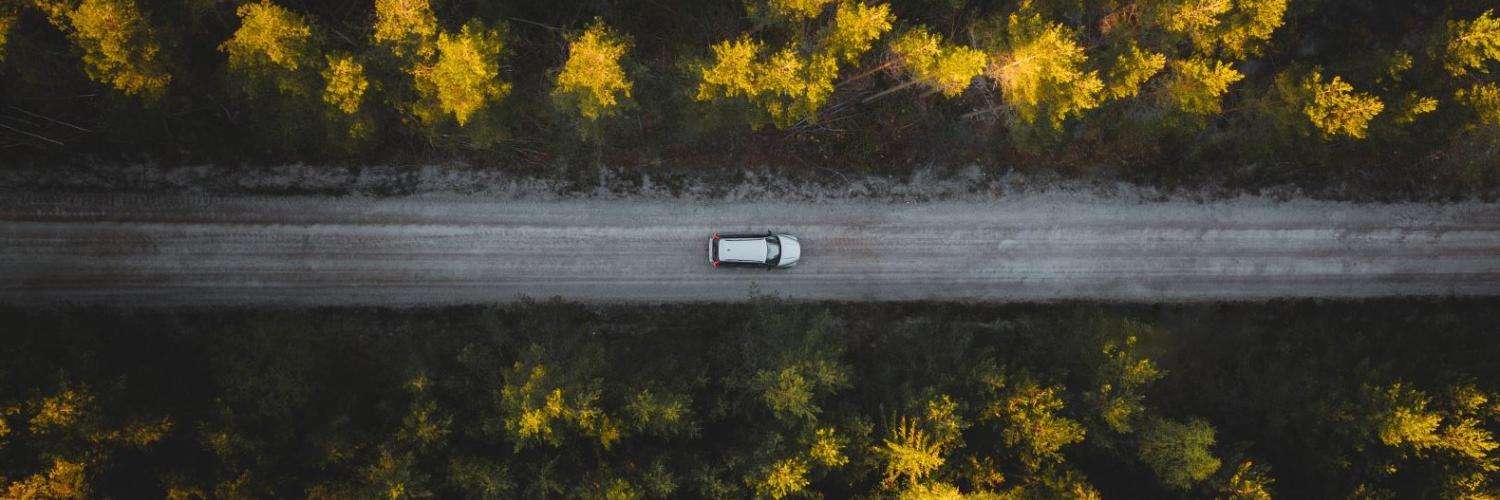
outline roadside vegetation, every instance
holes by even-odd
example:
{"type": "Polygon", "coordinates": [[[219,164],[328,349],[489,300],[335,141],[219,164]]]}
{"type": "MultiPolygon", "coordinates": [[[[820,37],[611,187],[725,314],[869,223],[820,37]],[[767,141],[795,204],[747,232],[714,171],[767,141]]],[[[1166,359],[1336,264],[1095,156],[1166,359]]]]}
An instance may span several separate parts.
{"type": "Polygon", "coordinates": [[[1236,191],[1287,185],[1363,198],[1445,198],[1493,194],[1500,180],[1500,20],[1491,2],[1478,0],[1353,2],[1333,0],[775,0],[576,2],[449,0],[232,1],[0,0],[0,148],[9,163],[278,164],[453,163],[531,174],[608,168],[722,176],[749,168],[772,167],[782,176],[810,178],[854,174],[908,175],[914,168],[970,166],[1047,177],[1133,181],[1161,187],[1221,187],[1236,191]]]}
{"type": "Polygon", "coordinates": [[[854,304],[798,303],[763,297],[746,304],[599,307],[557,302],[429,310],[323,309],[312,311],[123,311],[104,309],[0,310],[0,495],[9,498],[123,497],[494,498],[850,498],[1488,498],[1499,493],[1500,384],[1494,301],[1395,301],[1169,306],[854,304]]]}

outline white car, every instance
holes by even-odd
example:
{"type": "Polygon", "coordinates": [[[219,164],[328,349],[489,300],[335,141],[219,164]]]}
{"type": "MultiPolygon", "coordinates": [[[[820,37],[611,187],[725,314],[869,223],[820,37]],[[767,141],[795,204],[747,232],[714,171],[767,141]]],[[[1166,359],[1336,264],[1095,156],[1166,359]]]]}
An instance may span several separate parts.
{"type": "Polygon", "coordinates": [[[773,268],[788,268],[797,264],[800,258],[800,243],[796,237],[768,231],[764,234],[753,234],[747,233],[725,234],[715,233],[710,240],[710,262],[716,268],[722,266],[741,266],[773,268]]]}

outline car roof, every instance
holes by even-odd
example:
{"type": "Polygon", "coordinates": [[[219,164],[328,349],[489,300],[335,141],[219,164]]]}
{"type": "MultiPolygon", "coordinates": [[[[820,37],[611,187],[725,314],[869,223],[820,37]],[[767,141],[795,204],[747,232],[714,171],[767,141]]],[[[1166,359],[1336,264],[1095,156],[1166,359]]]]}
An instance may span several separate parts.
{"type": "Polygon", "coordinates": [[[768,251],[766,237],[758,237],[754,238],[724,238],[719,241],[719,253],[718,257],[720,261],[739,262],[765,263],[768,251]]]}

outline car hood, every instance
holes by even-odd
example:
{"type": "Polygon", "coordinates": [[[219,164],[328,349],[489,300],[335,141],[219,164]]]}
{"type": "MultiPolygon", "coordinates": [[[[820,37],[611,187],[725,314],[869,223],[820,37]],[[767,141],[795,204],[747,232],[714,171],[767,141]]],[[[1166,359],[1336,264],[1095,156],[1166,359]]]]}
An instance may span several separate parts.
{"type": "Polygon", "coordinates": [[[796,264],[800,259],[801,250],[799,241],[794,237],[786,235],[779,235],[781,251],[780,261],[777,267],[789,267],[796,264]]]}

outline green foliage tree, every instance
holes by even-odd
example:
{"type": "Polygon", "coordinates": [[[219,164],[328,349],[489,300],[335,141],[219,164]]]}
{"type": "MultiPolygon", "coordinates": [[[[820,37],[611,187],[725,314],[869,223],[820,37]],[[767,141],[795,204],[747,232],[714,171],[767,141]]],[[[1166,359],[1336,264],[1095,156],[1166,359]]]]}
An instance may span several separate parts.
{"type": "Polygon", "coordinates": [[[1164,69],[1167,63],[1165,55],[1142,49],[1132,44],[1125,52],[1119,55],[1104,79],[1106,85],[1103,94],[1107,99],[1122,100],[1135,96],[1140,90],[1141,86],[1164,69]]]}
{"type": "Polygon", "coordinates": [[[1019,123],[1027,127],[1043,126],[1057,131],[1067,119],[1099,106],[1099,95],[1104,86],[1096,71],[1085,70],[1086,58],[1074,32],[1062,24],[1044,21],[1038,13],[1024,9],[1009,16],[1000,52],[993,56],[986,74],[997,83],[1007,104],[1019,123]]]}
{"type": "Polygon", "coordinates": [[[1493,10],[1487,10],[1473,20],[1457,20],[1448,22],[1448,41],[1445,48],[1443,61],[1448,72],[1454,76],[1463,76],[1472,71],[1488,74],[1489,70],[1486,63],[1500,61],[1500,18],[1493,17],[1493,10]]]}
{"type": "Polygon", "coordinates": [[[171,79],[161,53],[161,45],[155,28],[148,23],[133,0],[34,0],[38,8],[43,11],[54,26],[68,34],[69,38],[81,52],[86,73],[94,81],[105,84],[127,95],[143,97],[154,100],[162,95],[171,79]]]}
{"type": "Polygon", "coordinates": [[[1338,76],[1334,76],[1331,81],[1324,83],[1320,72],[1313,71],[1303,80],[1302,89],[1308,98],[1301,111],[1326,138],[1342,135],[1358,139],[1365,137],[1368,123],[1384,109],[1384,104],[1376,97],[1370,94],[1353,92],[1353,87],[1338,76]]]}
{"type": "Polygon", "coordinates": [[[476,22],[469,22],[456,34],[440,33],[435,48],[435,60],[429,64],[421,64],[411,69],[419,99],[414,108],[415,115],[424,123],[432,125],[451,115],[460,126],[467,124],[476,112],[504,98],[510,91],[512,85],[500,79],[500,58],[503,46],[501,34],[498,30],[487,28],[476,22]]]}
{"type": "Polygon", "coordinates": [[[564,112],[590,122],[617,113],[620,106],[631,97],[632,83],[623,70],[621,60],[630,48],[628,40],[612,32],[601,21],[597,21],[569,42],[568,57],[556,79],[555,85],[551,93],[555,105],[564,112]]]}
{"type": "Polygon", "coordinates": [[[1206,422],[1198,419],[1191,419],[1185,424],[1161,418],[1152,418],[1139,432],[1138,457],[1154,471],[1163,484],[1176,489],[1187,490],[1210,476],[1220,468],[1220,460],[1214,457],[1210,451],[1215,441],[1215,429],[1206,422]]]}
{"type": "Polygon", "coordinates": [[[1228,91],[1229,87],[1243,78],[1240,73],[1221,61],[1213,61],[1201,59],[1186,59],[1172,62],[1170,71],[1161,94],[1163,101],[1172,108],[1193,115],[1205,116],[1218,114],[1221,110],[1222,96],[1228,91]]]}
{"type": "Polygon", "coordinates": [[[890,44],[890,50],[900,69],[906,73],[912,82],[923,85],[948,97],[956,97],[969,87],[973,79],[981,75],[989,61],[984,52],[973,48],[942,43],[941,39],[923,26],[917,26],[900,35],[890,44]]]}
{"type": "Polygon", "coordinates": [[[230,39],[219,46],[219,50],[228,54],[230,71],[242,78],[273,81],[279,92],[296,95],[308,95],[312,89],[303,75],[315,65],[317,56],[310,24],[305,17],[265,0],[241,5],[236,11],[242,23],[230,39]]]}

